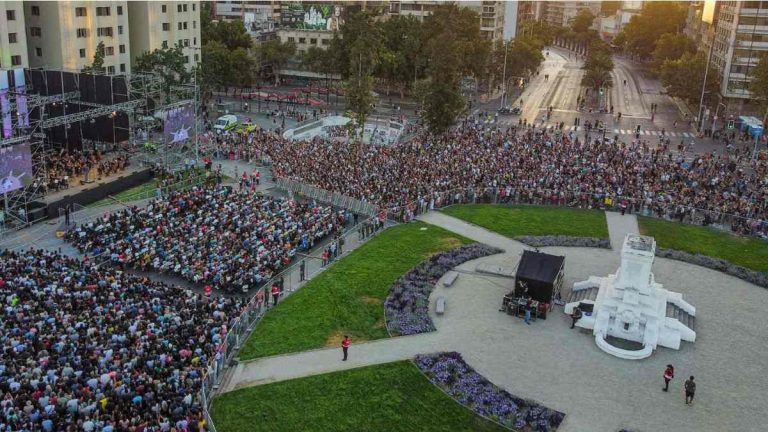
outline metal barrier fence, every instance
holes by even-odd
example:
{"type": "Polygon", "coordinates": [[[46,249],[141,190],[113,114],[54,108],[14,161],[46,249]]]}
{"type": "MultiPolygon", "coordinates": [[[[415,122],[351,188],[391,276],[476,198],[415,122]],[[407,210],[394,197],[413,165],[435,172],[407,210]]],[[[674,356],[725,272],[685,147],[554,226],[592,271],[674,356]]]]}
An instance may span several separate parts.
{"type": "MultiPolygon", "coordinates": [[[[214,391],[218,390],[225,373],[236,364],[233,360],[238,352],[267,310],[270,303],[270,289],[275,284],[282,287],[280,298],[283,299],[300,288],[304,282],[310,279],[326,267],[320,255],[314,256],[306,255],[256,289],[240,315],[234,319],[207,370],[202,382],[200,398],[207,426],[205,430],[215,432],[216,428],[210,415],[211,396],[214,391]]],[[[343,243],[349,245],[357,238],[360,242],[361,228],[369,222],[361,222],[344,232],[340,237],[344,239],[343,243]]],[[[367,232],[365,239],[375,236],[380,230],[367,232]]],[[[335,259],[340,258],[346,249],[342,249],[335,259]]]]}
{"type": "Polygon", "coordinates": [[[293,193],[297,193],[316,200],[322,202],[328,203],[336,207],[345,208],[357,213],[373,216],[379,214],[379,208],[371,203],[352,198],[348,196],[315,187],[307,184],[284,178],[276,178],[276,185],[281,188],[293,193]]]}
{"type": "MultiPolygon", "coordinates": [[[[752,217],[746,217],[688,206],[676,205],[655,201],[641,201],[632,197],[612,196],[601,194],[577,193],[562,193],[558,191],[538,189],[476,188],[466,188],[431,194],[431,199],[413,202],[403,206],[390,207],[386,210],[388,219],[403,222],[408,221],[432,209],[437,209],[456,204],[487,203],[513,204],[549,205],[580,208],[589,208],[613,211],[620,211],[625,204],[627,212],[660,219],[671,220],[690,224],[710,226],[747,235],[762,237],[768,236],[768,221],[752,217]]],[[[749,214],[753,215],[757,213],[754,208],[749,214]]]]}

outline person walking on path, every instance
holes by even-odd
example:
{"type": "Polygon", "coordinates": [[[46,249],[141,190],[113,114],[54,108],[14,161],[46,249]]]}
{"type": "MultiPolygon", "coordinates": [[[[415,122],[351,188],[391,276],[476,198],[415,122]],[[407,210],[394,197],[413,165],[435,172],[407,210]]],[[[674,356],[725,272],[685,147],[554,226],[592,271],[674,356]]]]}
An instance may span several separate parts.
{"type": "Polygon", "coordinates": [[[684,384],[685,392],[685,402],[687,405],[691,405],[693,401],[696,389],[696,385],[694,381],[694,376],[690,376],[689,380],[686,380],[684,384]]]}
{"type": "Polygon", "coordinates": [[[674,367],[670,364],[668,364],[663,374],[663,378],[665,382],[665,386],[663,389],[664,392],[668,392],[669,385],[670,381],[674,378],[674,367]]]}
{"type": "Polygon", "coordinates": [[[530,298],[528,298],[528,299],[525,306],[525,313],[524,320],[526,324],[531,325],[531,314],[532,302],[530,298]]]}
{"type": "Polygon", "coordinates": [[[351,343],[351,338],[347,335],[345,335],[343,340],[342,340],[343,360],[343,361],[347,361],[348,355],[348,350],[351,343]]]}

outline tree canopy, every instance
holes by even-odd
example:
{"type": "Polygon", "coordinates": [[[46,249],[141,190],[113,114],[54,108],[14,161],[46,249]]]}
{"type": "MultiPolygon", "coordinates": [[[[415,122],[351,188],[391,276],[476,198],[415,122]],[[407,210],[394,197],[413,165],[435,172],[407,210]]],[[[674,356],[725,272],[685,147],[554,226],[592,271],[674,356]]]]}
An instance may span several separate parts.
{"type": "Polygon", "coordinates": [[[685,5],[678,2],[645,2],[641,12],[631,18],[629,23],[625,26],[615,41],[618,44],[623,44],[625,49],[642,58],[649,58],[656,48],[657,43],[664,33],[681,33],[684,27],[687,13],[685,5]]]}
{"type": "Polygon", "coordinates": [[[656,47],[652,53],[652,71],[659,71],[663,64],[667,60],[676,60],[688,53],[694,53],[698,50],[695,42],[683,34],[670,33],[662,34],[657,42],[656,47]]]}
{"type": "Polygon", "coordinates": [[[760,102],[764,107],[768,106],[768,55],[764,54],[760,59],[758,65],[752,69],[750,74],[752,78],[750,85],[750,91],[754,99],[760,102]]]}
{"type": "Polygon", "coordinates": [[[134,71],[140,73],[155,73],[162,77],[163,81],[163,89],[166,95],[170,95],[172,87],[184,84],[191,83],[192,74],[187,68],[187,61],[183,52],[183,45],[177,44],[172,48],[166,48],[156,49],[150,52],[145,52],[136,59],[134,67],[134,71]]]}
{"type": "MultiPolygon", "coordinates": [[[[662,83],[670,96],[681,98],[690,104],[699,104],[706,66],[707,59],[703,53],[686,53],[678,59],[674,60],[666,60],[662,65],[660,77],[662,83]]],[[[710,73],[707,77],[707,86],[704,92],[715,95],[718,91],[720,83],[718,74],[714,73],[710,73]]]]}

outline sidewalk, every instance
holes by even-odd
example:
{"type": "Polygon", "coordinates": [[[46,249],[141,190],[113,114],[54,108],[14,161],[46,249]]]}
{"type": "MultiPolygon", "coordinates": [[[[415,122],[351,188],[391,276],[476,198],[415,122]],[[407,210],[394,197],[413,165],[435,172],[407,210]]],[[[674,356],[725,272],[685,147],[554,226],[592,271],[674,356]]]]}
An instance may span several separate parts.
{"type": "Polygon", "coordinates": [[[624,239],[627,234],[639,234],[639,228],[636,216],[633,214],[626,214],[622,216],[620,212],[611,212],[607,211],[605,212],[611,245],[613,251],[620,254],[624,239]]]}

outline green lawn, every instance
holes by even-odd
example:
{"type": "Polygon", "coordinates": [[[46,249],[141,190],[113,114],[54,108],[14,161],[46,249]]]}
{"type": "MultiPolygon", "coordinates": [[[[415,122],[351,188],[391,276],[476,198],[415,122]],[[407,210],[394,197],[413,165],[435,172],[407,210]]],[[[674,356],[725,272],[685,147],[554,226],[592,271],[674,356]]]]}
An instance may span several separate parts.
{"type": "Polygon", "coordinates": [[[508,237],[523,235],[539,236],[546,235],[562,235],[578,237],[585,237],[608,238],[608,229],[604,212],[597,210],[577,209],[549,206],[517,206],[482,204],[469,204],[452,206],[441,210],[446,214],[483,227],[508,237]]]}
{"type": "Polygon", "coordinates": [[[349,334],[355,342],[389,337],[385,327],[383,303],[393,282],[402,275],[432,254],[472,242],[467,239],[438,227],[417,222],[391,227],[313,279],[303,288],[290,296],[276,308],[267,313],[240,352],[241,360],[331,346],[338,346],[344,334],[349,334]]]}
{"type": "Polygon", "coordinates": [[[224,394],[213,401],[212,418],[219,432],[256,432],[260,431],[279,432],[384,431],[388,432],[503,431],[508,430],[476,415],[449,397],[434,385],[408,360],[246,388],[224,394]]]}
{"type": "Polygon", "coordinates": [[[641,233],[647,235],[655,237],[658,246],[693,253],[697,253],[723,259],[740,266],[759,271],[768,272],[768,241],[750,237],[740,236],[710,228],[693,225],[683,224],[646,217],[637,217],[641,233]]]}

